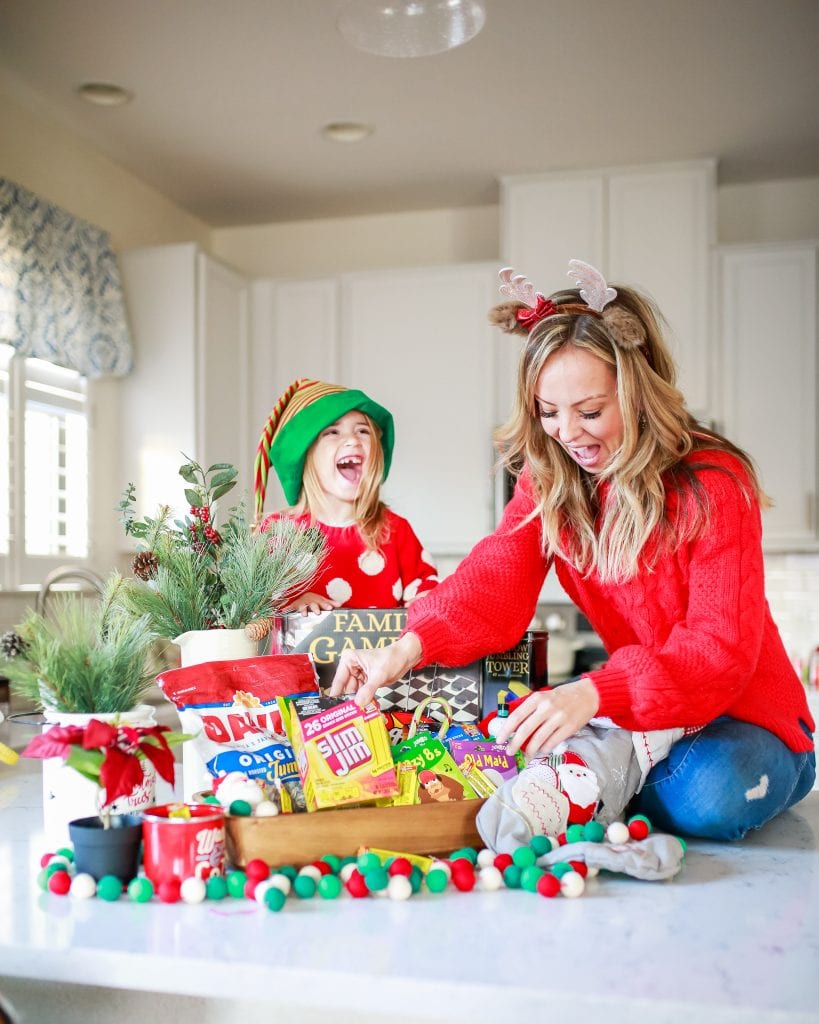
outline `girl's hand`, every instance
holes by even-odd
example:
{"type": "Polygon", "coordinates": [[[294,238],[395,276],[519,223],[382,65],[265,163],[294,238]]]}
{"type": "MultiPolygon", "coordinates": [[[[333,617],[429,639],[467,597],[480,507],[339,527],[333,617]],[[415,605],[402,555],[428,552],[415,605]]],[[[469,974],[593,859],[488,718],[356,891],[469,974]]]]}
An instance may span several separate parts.
{"type": "Polygon", "coordinates": [[[284,613],[294,612],[298,612],[303,614],[312,612],[317,614],[322,611],[328,611],[340,607],[341,602],[332,600],[325,596],[315,593],[309,592],[302,595],[282,609],[284,613]]]}
{"type": "Polygon", "coordinates": [[[593,682],[586,676],[576,681],[547,690],[537,691],[522,702],[496,730],[495,736],[496,742],[507,743],[507,752],[513,754],[522,749],[527,756],[545,755],[572,736],[595,716],[599,707],[599,696],[593,682]]]}
{"type": "Polygon", "coordinates": [[[414,633],[405,633],[397,641],[383,649],[349,649],[342,652],[329,694],[335,696],[355,694],[356,703],[362,708],[371,701],[379,688],[392,684],[408,672],[421,659],[422,649],[419,638],[414,633]]]}

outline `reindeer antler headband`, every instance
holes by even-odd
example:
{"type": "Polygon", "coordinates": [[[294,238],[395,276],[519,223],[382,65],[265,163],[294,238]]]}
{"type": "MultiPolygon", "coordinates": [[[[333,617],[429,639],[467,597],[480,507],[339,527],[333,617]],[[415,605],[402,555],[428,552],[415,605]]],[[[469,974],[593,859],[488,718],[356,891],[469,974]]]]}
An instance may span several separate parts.
{"type": "Polygon", "coordinates": [[[489,314],[489,321],[506,332],[527,335],[542,320],[555,315],[592,315],[602,319],[613,341],[621,348],[627,350],[642,346],[645,341],[645,328],[635,316],[621,307],[607,308],[617,296],[616,290],[608,286],[602,274],[588,263],[571,258],[567,275],[574,281],[584,302],[557,305],[537,291],[529,280],[509,267],[504,268],[498,273],[501,280],[500,292],[511,300],[494,307],[489,314]]]}

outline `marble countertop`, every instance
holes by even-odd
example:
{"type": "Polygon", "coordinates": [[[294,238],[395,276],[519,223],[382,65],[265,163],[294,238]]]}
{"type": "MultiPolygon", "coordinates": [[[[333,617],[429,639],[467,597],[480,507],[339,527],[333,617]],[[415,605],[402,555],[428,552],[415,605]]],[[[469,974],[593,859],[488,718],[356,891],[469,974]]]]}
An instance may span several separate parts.
{"type": "Polygon", "coordinates": [[[406,902],[344,897],[334,902],[289,900],[279,915],[248,901],[231,900],[200,905],[83,901],[41,892],[35,882],[43,847],[40,762],[20,761],[14,769],[0,764],[0,981],[25,979],[152,993],[172,993],[267,1002],[275,995],[279,1022],[331,1011],[333,1021],[415,1020],[497,1024],[509,1020],[590,1019],[593,1012],[608,1024],[648,1019],[654,1024],[682,1021],[795,1023],[819,1022],[819,791],[813,791],[800,806],[737,845],[691,842],[682,872],[669,882],[646,882],[611,874],[592,879],[581,899],[547,899],[525,892],[419,894],[406,902]]]}

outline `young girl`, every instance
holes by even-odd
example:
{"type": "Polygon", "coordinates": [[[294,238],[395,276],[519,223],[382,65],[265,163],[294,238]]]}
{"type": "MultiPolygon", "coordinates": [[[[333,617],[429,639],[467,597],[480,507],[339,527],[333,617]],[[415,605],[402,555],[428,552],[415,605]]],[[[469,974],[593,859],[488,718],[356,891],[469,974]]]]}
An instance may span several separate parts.
{"type": "Polygon", "coordinates": [[[277,402],[268,419],[258,445],[255,472],[256,520],[263,531],[273,519],[284,515],[317,526],[328,540],[329,554],[310,592],[296,596],[284,611],[317,612],[345,606],[386,608],[403,607],[438,583],[435,564],[422,547],[409,522],[389,509],[380,499],[380,487],[390,468],[394,442],[393,415],[360,391],[304,378],[293,382],[277,402]],[[262,519],[268,469],[273,465],[290,507],[262,519]]]}
{"type": "MultiPolygon", "coordinates": [[[[809,792],[815,779],[814,722],[765,598],[760,509],[765,501],[749,457],[723,437],[695,422],[675,384],[675,368],[652,305],[630,287],[610,288],[595,269],[573,260],[569,271],[579,287],[543,297],[529,283],[502,270],[503,291],[515,300],[494,310],[494,323],[527,336],[520,360],[515,412],[497,438],[506,464],[522,468],[514,495],[495,533],[483,540],[435,592],[408,612],[406,632],[387,649],[344,651],[330,693],[355,693],[361,703],[413,667],[429,663],[460,664],[514,642],[531,618],[545,575],[553,565],[565,590],[590,621],[607,649],[609,661],[568,684],[531,694],[510,713],[496,737],[541,762],[567,745],[573,751],[595,722],[604,719],[620,727],[588,741],[603,758],[598,786],[618,782],[613,799],[628,799],[641,784],[637,805],[658,828],[713,839],[738,839],[795,804],[809,792]],[[646,778],[623,779],[621,760],[600,743],[657,734],[674,741],[677,728],[686,734],[654,757],[646,778]]],[[[520,797],[543,805],[554,797],[553,765],[541,763],[542,772],[520,797]]],[[[621,753],[630,763],[640,756],[636,746],[621,753]]]]}

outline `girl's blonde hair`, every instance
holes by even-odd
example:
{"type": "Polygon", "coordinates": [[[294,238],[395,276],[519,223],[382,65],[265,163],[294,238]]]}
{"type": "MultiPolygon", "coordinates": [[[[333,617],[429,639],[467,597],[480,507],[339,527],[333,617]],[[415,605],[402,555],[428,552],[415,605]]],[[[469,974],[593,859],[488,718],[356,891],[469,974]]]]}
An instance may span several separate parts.
{"type": "Polygon", "coordinates": [[[509,421],[496,432],[495,439],[501,462],[516,475],[526,463],[530,465],[537,505],[529,519],[541,518],[545,551],[554,552],[584,574],[597,573],[602,580],[613,582],[631,577],[641,569],[650,570],[662,552],[696,537],[707,526],[712,510],[695,472],[709,461],[685,459],[692,452],[724,451],[733,454],[746,469],[752,492],[766,505],[751,459],[722,435],[697,423],[676,386],[676,367],[661,334],[662,316],[653,304],[633,290],[616,284],[617,298],[606,309],[605,318],[586,311],[578,291],[568,289],[549,296],[556,306],[574,305],[574,310],[547,316],[532,328],[519,362],[515,404],[509,421]],[[615,373],[617,398],[623,423],[623,442],[608,466],[596,476],[585,472],[543,428],[535,400],[535,385],[548,358],[567,346],[585,350],[609,365],[615,373]],[[613,337],[605,322],[613,315],[636,319],[643,343],[628,345],[613,337]],[[666,492],[677,492],[679,500],[671,517],[666,510],[666,492]],[[597,489],[603,480],[611,483],[602,502],[597,489]]]}
{"type": "MultiPolygon", "coordinates": [[[[381,430],[373,419],[365,413],[360,413],[370,429],[372,440],[369,457],[363,468],[362,476],[355,502],[354,515],[355,522],[368,549],[377,550],[389,540],[388,507],[380,498],[380,488],[384,473],[384,454],[381,439],[381,430]]],[[[301,491],[298,502],[291,511],[293,515],[314,515],[314,510],[321,507],[323,493],[313,459],[314,442],[309,448],[305,459],[301,491]]]]}

